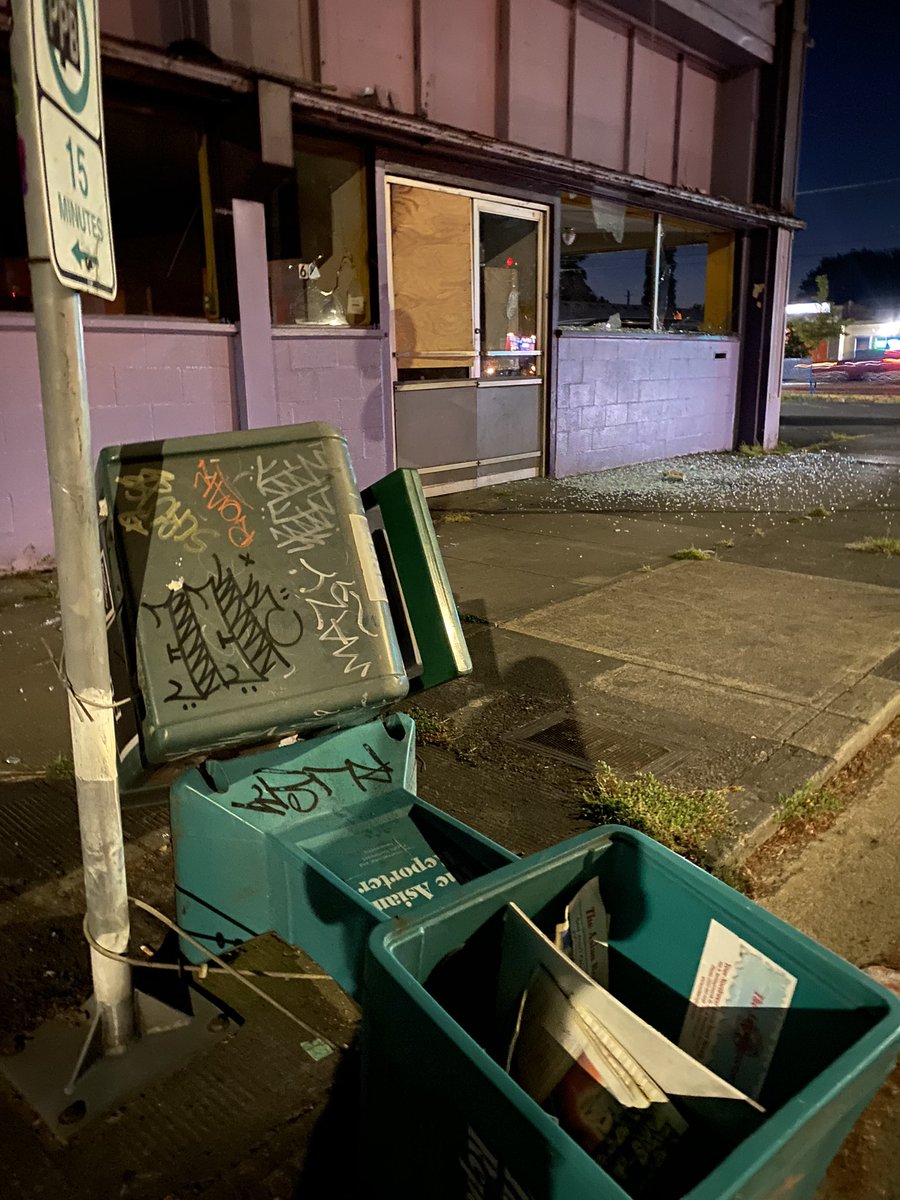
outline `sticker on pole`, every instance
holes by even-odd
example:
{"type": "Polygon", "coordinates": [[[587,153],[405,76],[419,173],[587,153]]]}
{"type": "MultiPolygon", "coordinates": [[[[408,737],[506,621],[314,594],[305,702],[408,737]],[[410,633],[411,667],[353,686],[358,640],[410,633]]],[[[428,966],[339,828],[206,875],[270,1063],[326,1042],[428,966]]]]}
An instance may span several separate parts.
{"type": "MultiPolygon", "coordinates": [[[[66,286],[110,299],[116,295],[116,275],[110,223],[100,85],[100,68],[96,0],[32,0],[33,98],[37,106],[37,130],[39,141],[39,168],[49,240],[49,254],[59,280],[66,286]]],[[[33,164],[29,163],[29,184],[36,182],[33,164]]]]}

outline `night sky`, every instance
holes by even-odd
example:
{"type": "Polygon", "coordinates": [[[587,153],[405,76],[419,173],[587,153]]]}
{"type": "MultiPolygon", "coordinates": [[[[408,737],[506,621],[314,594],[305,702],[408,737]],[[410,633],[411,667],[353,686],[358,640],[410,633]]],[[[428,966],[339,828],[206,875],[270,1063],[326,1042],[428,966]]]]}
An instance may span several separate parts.
{"type": "Polygon", "coordinates": [[[859,248],[882,249],[900,246],[900,69],[898,62],[898,9],[895,0],[810,0],[810,35],[815,44],[807,53],[797,213],[809,226],[795,238],[792,277],[793,289],[823,256],[859,248]],[[836,191],[818,191],[884,180],[894,181],[836,191]]]}

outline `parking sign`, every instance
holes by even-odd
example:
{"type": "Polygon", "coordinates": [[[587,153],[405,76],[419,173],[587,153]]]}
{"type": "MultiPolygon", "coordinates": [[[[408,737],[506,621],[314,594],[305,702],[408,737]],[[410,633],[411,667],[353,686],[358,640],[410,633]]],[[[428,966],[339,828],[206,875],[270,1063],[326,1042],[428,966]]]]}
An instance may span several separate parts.
{"type": "Polygon", "coordinates": [[[31,0],[29,30],[32,55],[23,57],[30,67],[26,80],[17,79],[20,102],[33,103],[37,145],[26,143],[26,204],[40,204],[49,242],[47,250],[61,284],[109,299],[116,295],[116,276],[109,211],[100,84],[100,63],[96,0],[31,0]]]}

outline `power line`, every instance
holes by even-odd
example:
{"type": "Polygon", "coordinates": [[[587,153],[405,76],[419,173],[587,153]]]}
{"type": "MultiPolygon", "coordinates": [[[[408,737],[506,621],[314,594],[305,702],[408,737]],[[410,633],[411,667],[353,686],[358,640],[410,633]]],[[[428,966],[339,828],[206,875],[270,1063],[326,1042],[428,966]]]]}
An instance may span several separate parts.
{"type": "Polygon", "coordinates": [[[896,183],[900,182],[900,177],[841,185],[810,189],[800,190],[796,193],[798,196],[843,191],[896,183]]]}

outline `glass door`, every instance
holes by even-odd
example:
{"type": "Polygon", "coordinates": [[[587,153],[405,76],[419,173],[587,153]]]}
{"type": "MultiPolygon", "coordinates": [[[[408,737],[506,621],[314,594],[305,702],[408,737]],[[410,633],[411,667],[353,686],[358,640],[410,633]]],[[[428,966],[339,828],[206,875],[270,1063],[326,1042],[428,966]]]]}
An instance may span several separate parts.
{"type": "Polygon", "coordinates": [[[476,331],[477,377],[485,380],[532,379],[541,378],[542,290],[541,212],[478,200],[476,204],[479,272],[479,308],[476,331]]]}

